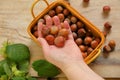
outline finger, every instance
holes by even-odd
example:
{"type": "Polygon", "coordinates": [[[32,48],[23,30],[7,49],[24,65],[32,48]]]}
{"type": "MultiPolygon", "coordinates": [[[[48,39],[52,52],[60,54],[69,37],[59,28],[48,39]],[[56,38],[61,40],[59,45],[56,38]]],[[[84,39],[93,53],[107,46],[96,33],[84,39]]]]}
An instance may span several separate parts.
{"type": "Polygon", "coordinates": [[[58,17],[59,16],[54,16],[53,19],[54,24],[60,28],[60,21],[58,17]]]}
{"type": "Polygon", "coordinates": [[[69,36],[68,34],[69,39],[70,39],[74,40],[73,39],[72,31],[71,31],[69,23],[66,21],[64,21],[64,27],[69,30],[69,36]]]}
{"type": "Polygon", "coordinates": [[[72,32],[68,35],[69,39],[74,40],[72,33],[72,32]]]}
{"type": "Polygon", "coordinates": [[[70,25],[69,24],[67,21],[64,21],[64,26],[66,29],[70,29],[70,25]]]}
{"type": "Polygon", "coordinates": [[[49,29],[51,27],[53,22],[52,23],[52,18],[49,16],[47,16],[46,19],[46,25],[49,29]]]}
{"type": "Polygon", "coordinates": [[[38,25],[38,37],[42,37],[42,33],[41,33],[43,26],[42,22],[39,22],[38,25]]]}
{"type": "Polygon", "coordinates": [[[49,50],[49,45],[45,39],[43,38],[38,38],[38,41],[41,43],[43,51],[46,53],[47,50],[49,50]]]}

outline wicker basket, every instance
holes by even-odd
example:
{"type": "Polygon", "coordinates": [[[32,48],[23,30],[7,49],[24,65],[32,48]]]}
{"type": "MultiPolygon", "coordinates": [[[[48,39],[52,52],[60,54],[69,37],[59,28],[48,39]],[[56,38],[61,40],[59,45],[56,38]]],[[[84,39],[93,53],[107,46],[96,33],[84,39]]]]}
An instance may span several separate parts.
{"type": "Polygon", "coordinates": [[[31,25],[29,25],[27,30],[29,34],[35,42],[39,45],[40,45],[40,44],[37,39],[31,32],[32,27],[34,27],[34,26],[40,18],[42,18],[46,13],[47,15],[48,11],[52,9],[58,5],[60,5],[68,9],[72,14],[73,15],[77,17],[79,19],[85,24],[87,28],[91,30],[93,32],[94,36],[100,37],[101,40],[98,46],[84,59],[87,64],[89,64],[90,63],[98,57],[101,51],[102,44],[104,43],[104,37],[102,33],[101,33],[99,29],[98,29],[92,24],[84,17],[74,9],[68,4],[63,0],[57,0],[50,4],[45,0],[42,0],[47,4],[47,8],[44,9],[44,11],[42,11],[39,15],[35,17],[33,10],[35,5],[37,4],[35,3],[37,3],[41,0],[36,0],[33,4],[31,8],[31,12],[34,19],[30,24],[31,25]]]}

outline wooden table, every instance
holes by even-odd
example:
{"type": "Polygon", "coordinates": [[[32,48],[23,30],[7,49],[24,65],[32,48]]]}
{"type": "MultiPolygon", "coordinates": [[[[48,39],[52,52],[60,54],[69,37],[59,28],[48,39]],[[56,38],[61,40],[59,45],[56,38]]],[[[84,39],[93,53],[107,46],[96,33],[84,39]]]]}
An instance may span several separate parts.
{"type": "MultiPolygon", "coordinates": [[[[120,6],[120,0],[90,0],[90,2],[89,4],[85,4],[81,1],[83,0],[70,0],[71,6],[73,7],[80,13],[96,26],[102,31],[103,29],[103,24],[107,21],[111,22],[112,26],[113,26],[111,31],[109,35],[107,36],[105,44],[107,44],[109,40],[113,39],[114,40],[115,40],[117,45],[116,46],[115,51],[111,52],[107,58],[104,57],[102,51],[101,54],[94,62],[89,65],[91,68],[92,69],[101,76],[105,78],[118,78],[117,80],[120,80],[120,42],[119,44],[120,39],[119,34],[120,36],[120,9],[119,4],[120,6]],[[103,16],[102,9],[104,5],[108,5],[112,8],[108,16],[104,15],[103,16]]],[[[34,0],[0,0],[0,47],[5,40],[13,41],[15,43],[23,43],[29,46],[31,52],[32,58],[31,57],[31,62],[37,59],[39,59],[44,58],[42,54],[42,51],[40,47],[32,40],[31,41],[31,37],[28,35],[27,30],[28,25],[30,24],[33,19],[31,15],[30,10],[32,4],[34,0]]],[[[34,10],[36,15],[42,11],[46,6],[46,4],[41,1],[40,3],[36,5],[35,10],[34,10]]],[[[31,68],[30,72],[32,75],[36,75],[34,71],[31,68]]],[[[56,0],[48,0],[49,4],[50,3],[56,0]]],[[[115,80],[116,79],[109,79],[111,80],[115,80]]],[[[60,79],[58,80],[64,80],[62,79],[58,78],[60,79]]]]}

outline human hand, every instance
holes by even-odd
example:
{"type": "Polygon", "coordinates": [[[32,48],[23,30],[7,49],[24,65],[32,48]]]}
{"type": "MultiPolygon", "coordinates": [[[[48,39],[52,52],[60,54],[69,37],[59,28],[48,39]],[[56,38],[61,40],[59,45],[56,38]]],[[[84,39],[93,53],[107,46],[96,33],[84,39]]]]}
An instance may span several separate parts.
{"type": "MultiPolygon", "coordinates": [[[[72,34],[70,30],[70,27],[67,21],[64,21],[64,25],[69,31],[70,32],[68,36],[68,40],[66,40],[64,47],[60,48],[59,48],[54,45],[49,45],[46,40],[42,37],[41,31],[43,26],[42,22],[39,22],[38,25],[38,33],[39,35],[38,40],[41,44],[43,51],[44,55],[47,60],[55,65],[60,68],[67,67],[74,63],[76,64],[82,62],[84,62],[83,59],[82,55],[80,50],[74,41],[72,34]]],[[[55,15],[52,19],[50,16],[47,16],[46,19],[46,27],[52,27],[52,22],[53,20],[54,24],[60,28],[61,28],[60,21],[58,17],[56,16],[55,15]]]]}

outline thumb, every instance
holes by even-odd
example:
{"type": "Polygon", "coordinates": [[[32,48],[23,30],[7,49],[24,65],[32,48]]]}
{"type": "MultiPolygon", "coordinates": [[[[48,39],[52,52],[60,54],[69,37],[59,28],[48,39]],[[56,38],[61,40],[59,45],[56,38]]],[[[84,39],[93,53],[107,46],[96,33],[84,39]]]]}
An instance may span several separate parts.
{"type": "Polygon", "coordinates": [[[45,39],[44,38],[40,38],[39,36],[38,41],[40,42],[44,52],[47,52],[45,51],[49,50],[49,45],[45,39]]]}

